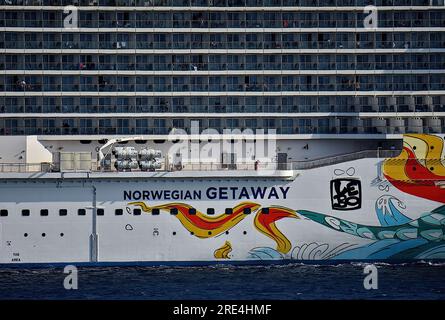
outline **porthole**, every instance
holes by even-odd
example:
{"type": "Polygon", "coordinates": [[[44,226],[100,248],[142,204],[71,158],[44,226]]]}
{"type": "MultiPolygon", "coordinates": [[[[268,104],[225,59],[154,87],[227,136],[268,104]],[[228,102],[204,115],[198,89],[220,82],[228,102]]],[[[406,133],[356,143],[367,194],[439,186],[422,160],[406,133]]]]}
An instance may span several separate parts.
{"type": "Polygon", "coordinates": [[[243,231],[243,234],[246,235],[247,233],[247,231],[243,231]]]}
{"type": "Polygon", "coordinates": [[[191,215],[196,215],[196,209],[194,208],[189,208],[188,212],[190,216],[191,215]]]}
{"type": "Polygon", "coordinates": [[[194,232],[190,232],[191,235],[194,235],[194,232]]]}
{"type": "Polygon", "coordinates": [[[24,233],[24,237],[28,237],[28,233],[24,233]]]}
{"type": "Polygon", "coordinates": [[[99,208],[98,210],[97,208],[96,214],[99,216],[103,216],[104,214],[104,209],[103,208],[99,208]]]}
{"type": "Polygon", "coordinates": [[[434,148],[434,146],[430,146],[430,149],[433,150],[434,148]]]}
{"type": "Polygon", "coordinates": [[[8,216],[8,210],[4,209],[0,210],[0,216],[4,217],[7,216],[8,216]]]}
{"type": "Polygon", "coordinates": [[[40,211],[40,215],[43,216],[48,216],[48,211],[49,213],[48,209],[41,209],[40,211]]]}
{"type": "Polygon", "coordinates": [[[247,214],[251,214],[251,208],[244,208],[243,211],[243,213],[247,215],[247,214]]]}
{"type": "Polygon", "coordinates": [[[170,210],[170,214],[175,215],[179,214],[178,213],[178,209],[176,208],[171,208],[170,210]]]}
{"type": "Polygon", "coordinates": [[[434,171],[434,167],[430,167],[430,170],[433,171],[434,171]]]}
{"type": "Polygon", "coordinates": [[[214,215],[215,213],[215,209],[213,208],[207,208],[207,214],[210,215],[214,215]]]}
{"type": "Polygon", "coordinates": [[[417,149],[416,146],[413,146],[413,150],[416,150],[417,149]]]}
{"type": "Polygon", "coordinates": [[[208,235],[212,235],[212,232],[210,231],[208,231],[208,235]]]}
{"type": "Polygon", "coordinates": [[[85,209],[81,208],[83,209],[78,209],[78,215],[81,216],[85,216],[86,214],[86,209],[85,209]]]}
{"type": "Polygon", "coordinates": [[[416,167],[412,167],[412,170],[415,171],[416,171],[416,167]]]}
{"type": "Polygon", "coordinates": [[[152,209],[152,214],[155,215],[159,215],[160,213],[160,209],[159,208],[156,208],[152,209]]]}
{"type": "Polygon", "coordinates": [[[42,237],[46,237],[46,233],[42,233],[41,235],[42,237]]]}
{"type": "Polygon", "coordinates": [[[269,208],[262,208],[261,212],[263,213],[261,214],[269,214],[269,208]]]}
{"type": "Polygon", "coordinates": [[[59,216],[67,216],[67,209],[59,209],[59,216]]]}
{"type": "Polygon", "coordinates": [[[176,232],[171,233],[173,234],[174,237],[176,234],[176,232]]]}
{"type": "Polygon", "coordinates": [[[137,208],[133,210],[133,215],[141,215],[141,209],[140,209],[137,208]]]}
{"type": "Polygon", "coordinates": [[[225,214],[229,215],[233,214],[233,208],[226,208],[225,210],[225,214]]]}
{"type": "Polygon", "coordinates": [[[115,209],[115,215],[123,215],[123,209],[115,209]]]}
{"type": "Polygon", "coordinates": [[[226,231],[225,234],[228,235],[229,235],[229,231],[226,231]]]}
{"type": "Polygon", "coordinates": [[[28,209],[22,209],[21,214],[22,212],[22,216],[30,216],[30,210],[28,209]]]}
{"type": "Polygon", "coordinates": [[[63,237],[64,235],[64,233],[60,233],[60,237],[63,237]]]}

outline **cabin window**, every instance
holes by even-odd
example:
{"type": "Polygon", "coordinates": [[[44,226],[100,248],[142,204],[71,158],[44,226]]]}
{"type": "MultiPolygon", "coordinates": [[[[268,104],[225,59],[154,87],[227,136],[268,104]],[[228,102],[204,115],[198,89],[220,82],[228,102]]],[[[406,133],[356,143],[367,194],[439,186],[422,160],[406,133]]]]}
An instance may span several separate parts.
{"type": "Polygon", "coordinates": [[[48,209],[41,209],[40,211],[40,215],[43,216],[48,216],[48,209]]]}
{"type": "Polygon", "coordinates": [[[102,208],[100,208],[96,210],[96,214],[100,216],[103,216],[104,214],[104,209],[102,208]]]}
{"type": "Polygon", "coordinates": [[[4,209],[3,209],[1,210],[0,211],[0,216],[4,216],[2,217],[7,216],[8,216],[8,210],[4,209]]]}
{"type": "Polygon", "coordinates": [[[78,215],[80,216],[82,216],[86,215],[86,209],[85,209],[81,208],[83,209],[78,209],[78,215]]]}
{"type": "Polygon", "coordinates": [[[269,214],[269,208],[262,208],[262,213],[265,214],[269,214]]]}
{"type": "Polygon", "coordinates": [[[170,214],[175,215],[179,214],[178,213],[178,209],[176,208],[171,208],[170,210],[170,214]]]}
{"type": "Polygon", "coordinates": [[[233,213],[233,208],[226,208],[225,210],[225,214],[229,215],[233,213]]]}
{"type": "Polygon", "coordinates": [[[215,209],[213,208],[207,208],[207,214],[210,215],[214,215],[215,213],[215,209]]]}
{"type": "Polygon", "coordinates": [[[123,209],[115,209],[115,215],[123,215],[123,209]]]}
{"type": "Polygon", "coordinates": [[[243,211],[244,214],[251,214],[251,208],[244,208],[243,211]]]}
{"type": "Polygon", "coordinates": [[[67,209],[59,209],[59,216],[67,216],[67,209]]]}
{"type": "Polygon", "coordinates": [[[133,212],[134,215],[141,215],[141,209],[134,209],[133,212]]]}
{"type": "Polygon", "coordinates": [[[22,211],[22,216],[30,216],[30,210],[28,209],[22,209],[21,213],[22,211]]]}
{"type": "Polygon", "coordinates": [[[196,215],[196,209],[194,208],[189,208],[188,212],[190,216],[191,215],[196,215]]]}
{"type": "Polygon", "coordinates": [[[155,215],[159,215],[160,213],[160,209],[159,208],[156,208],[152,209],[152,214],[155,215]]]}

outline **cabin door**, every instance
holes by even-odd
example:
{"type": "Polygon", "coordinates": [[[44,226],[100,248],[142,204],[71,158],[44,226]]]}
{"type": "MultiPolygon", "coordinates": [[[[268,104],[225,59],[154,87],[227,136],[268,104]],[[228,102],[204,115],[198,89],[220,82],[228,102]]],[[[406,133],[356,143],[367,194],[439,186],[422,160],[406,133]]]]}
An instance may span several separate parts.
{"type": "Polygon", "coordinates": [[[286,170],[287,168],[287,164],[288,154],[286,153],[278,153],[277,158],[277,169],[280,170],[286,170]]]}
{"type": "Polygon", "coordinates": [[[234,170],[235,168],[236,170],[236,154],[234,153],[223,153],[222,156],[222,168],[226,168],[234,170]]]}

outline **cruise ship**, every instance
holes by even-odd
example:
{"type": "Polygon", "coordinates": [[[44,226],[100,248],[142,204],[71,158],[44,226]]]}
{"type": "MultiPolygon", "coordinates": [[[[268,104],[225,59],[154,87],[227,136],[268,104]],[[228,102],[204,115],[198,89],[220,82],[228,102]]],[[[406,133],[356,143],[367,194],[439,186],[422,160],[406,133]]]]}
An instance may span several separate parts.
{"type": "Polygon", "coordinates": [[[150,265],[243,264],[304,262],[445,260],[445,0],[0,0],[0,266],[14,266],[66,264],[94,265],[145,264],[150,265]]]}

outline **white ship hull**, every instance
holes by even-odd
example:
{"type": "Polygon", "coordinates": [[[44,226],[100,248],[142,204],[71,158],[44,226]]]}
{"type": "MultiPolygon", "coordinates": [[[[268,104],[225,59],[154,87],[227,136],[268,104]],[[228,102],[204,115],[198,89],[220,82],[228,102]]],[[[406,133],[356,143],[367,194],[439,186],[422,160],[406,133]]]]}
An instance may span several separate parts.
{"type": "MultiPolygon", "coordinates": [[[[223,172],[210,173],[190,172],[188,176],[152,173],[140,174],[124,174],[113,177],[98,173],[65,175],[48,173],[40,176],[3,179],[0,184],[0,201],[2,210],[7,210],[7,216],[0,217],[0,263],[5,265],[73,263],[92,264],[117,264],[121,263],[172,264],[248,263],[296,261],[383,260],[390,261],[445,259],[445,216],[440,208],[445,200],[439,179],[427,184],[412,180],[408,186],[404,185],[408,180],[400,180],[400,171],[410,176],[409,168],[410,164],[404,155],[411,146],[405,142],[405,148],[398,160],[361,159],[323,167],[292,172],[289,176],[268,176],[255,172],[241,176],[229,176],[223,172]],[[22,216],[22,210],[30,210],[29,216],[22,216]],[[207,208],[214,208],[214,214],[207,214],[207,208]],[[48,215],[41,215],[41,209],[48,209],[48,215]],[[67,209],[67,215],[60,215],[60,209],[67,209]],[[85,215],[78,215],[78,209],[85,209],[85,215]],[[233,208],[233,213],[225,212],[226,208],[233,208]],[[196,214],[188,208],[196,208],[196,214]]],[[[420,161],[417,173],[439,176],[443,167],[440,162],[432,173],[428,163],[420,161]]]]}

